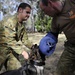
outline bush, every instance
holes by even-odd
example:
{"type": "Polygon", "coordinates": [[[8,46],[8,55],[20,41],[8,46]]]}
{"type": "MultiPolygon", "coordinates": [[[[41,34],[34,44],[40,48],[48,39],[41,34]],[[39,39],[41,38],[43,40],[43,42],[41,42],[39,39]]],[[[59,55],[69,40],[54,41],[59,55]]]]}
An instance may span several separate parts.
{"type": "Polygon", "coordinates": [[[52,21],[51,17],[44,17],[44,19],[38,19],[35,24],[35,28],[36,28],[38,32],[49,32],[51,27],[51,21],[52,21]]]}

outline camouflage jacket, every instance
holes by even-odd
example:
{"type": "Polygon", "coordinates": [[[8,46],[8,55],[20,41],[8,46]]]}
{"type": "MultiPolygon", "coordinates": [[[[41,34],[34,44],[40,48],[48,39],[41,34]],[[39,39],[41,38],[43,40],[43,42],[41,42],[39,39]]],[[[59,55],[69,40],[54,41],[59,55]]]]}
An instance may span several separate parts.
{"type": "Polygon", "coordinates": [[[16,53],[21,54],[23,50],[31,51],[30,50],[29,48],[31,48],[32,44],[28,39],[27,33],[26,32],[25,25],[18,22],[17,15],[16,13],[15,15],[14,15],[9,18],[7,18],[1,21],[0,24],[0,45],[3,45],[1,46],[0,47],[4,46],[2,47],[4,47],[10,48],[14,50],[16,53]],[[5,45],[6,45],[7,46],[5,46],[5,45]]]}

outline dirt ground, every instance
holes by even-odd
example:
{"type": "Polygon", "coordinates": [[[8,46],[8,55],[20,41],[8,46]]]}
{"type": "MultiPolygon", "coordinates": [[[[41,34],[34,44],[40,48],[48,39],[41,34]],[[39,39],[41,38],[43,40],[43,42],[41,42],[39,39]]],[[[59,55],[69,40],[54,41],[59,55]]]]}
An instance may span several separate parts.
{"type": "MultiPolygon", "coordinates": [[[[53,75],[55,71],[57,63],[59,59],[61,54],[62,54],[64,47],[64,42],[66,39],[64,34],[59,34],[58,39],[58,43],[57,43],[55,52],[49,57],[48,56],[45,62],[46,62],[45,69],[45,70],[44,73],[45,71],[44,75],[53,75]]],[[[44,35],[45,37],[45,34],[41,33],[35,33],[33,34],[29,34],[28,37],[29,35],[29,40],[33,41],[34,44],[39,44],[40,40],[44,35]]]]}
{"type": "MultiPolygon", "coordinates": [[[[59,34],[58,41],[55,52],[50,56],[46,58],[46,59],[45,63],[46,62],[44,73],[45,71],[44,75],[53,75],[55,71],[57,63],[62,52],[63,52],[64,46],[64,42],[65,38],[64,34],[59,34]]],[[[28,34],[29,40],[33,42],[33,44],[38,44],[39,46],[39,43],[42,37],[46,35],[42,33],[30,33],[28,34]]]]}

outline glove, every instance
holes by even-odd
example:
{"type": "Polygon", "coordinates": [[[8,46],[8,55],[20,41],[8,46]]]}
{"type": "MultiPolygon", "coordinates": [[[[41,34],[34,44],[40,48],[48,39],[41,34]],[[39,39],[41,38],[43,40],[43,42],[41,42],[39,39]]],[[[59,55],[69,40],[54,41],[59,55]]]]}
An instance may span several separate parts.
{"type": "Polygon", "coordinates": [[[57,40],[57,39],[53,34],[49,32],[46,36],[42,38],[39,44],[39,48],[40,52],[47,56],[50,56],[54,51],[56,46],[57,40]]]}

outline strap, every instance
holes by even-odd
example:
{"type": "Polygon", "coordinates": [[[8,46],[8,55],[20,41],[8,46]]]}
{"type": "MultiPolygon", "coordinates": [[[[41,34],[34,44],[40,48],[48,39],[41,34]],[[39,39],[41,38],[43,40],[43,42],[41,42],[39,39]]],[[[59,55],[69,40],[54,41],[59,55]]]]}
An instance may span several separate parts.
{"type": "Polygon", "coordinates": [[[12,53],[17,59],[18,61],[19,59],[19,54],[18,54],[11,48],[9,48],[9,49],[12,53]]]}

